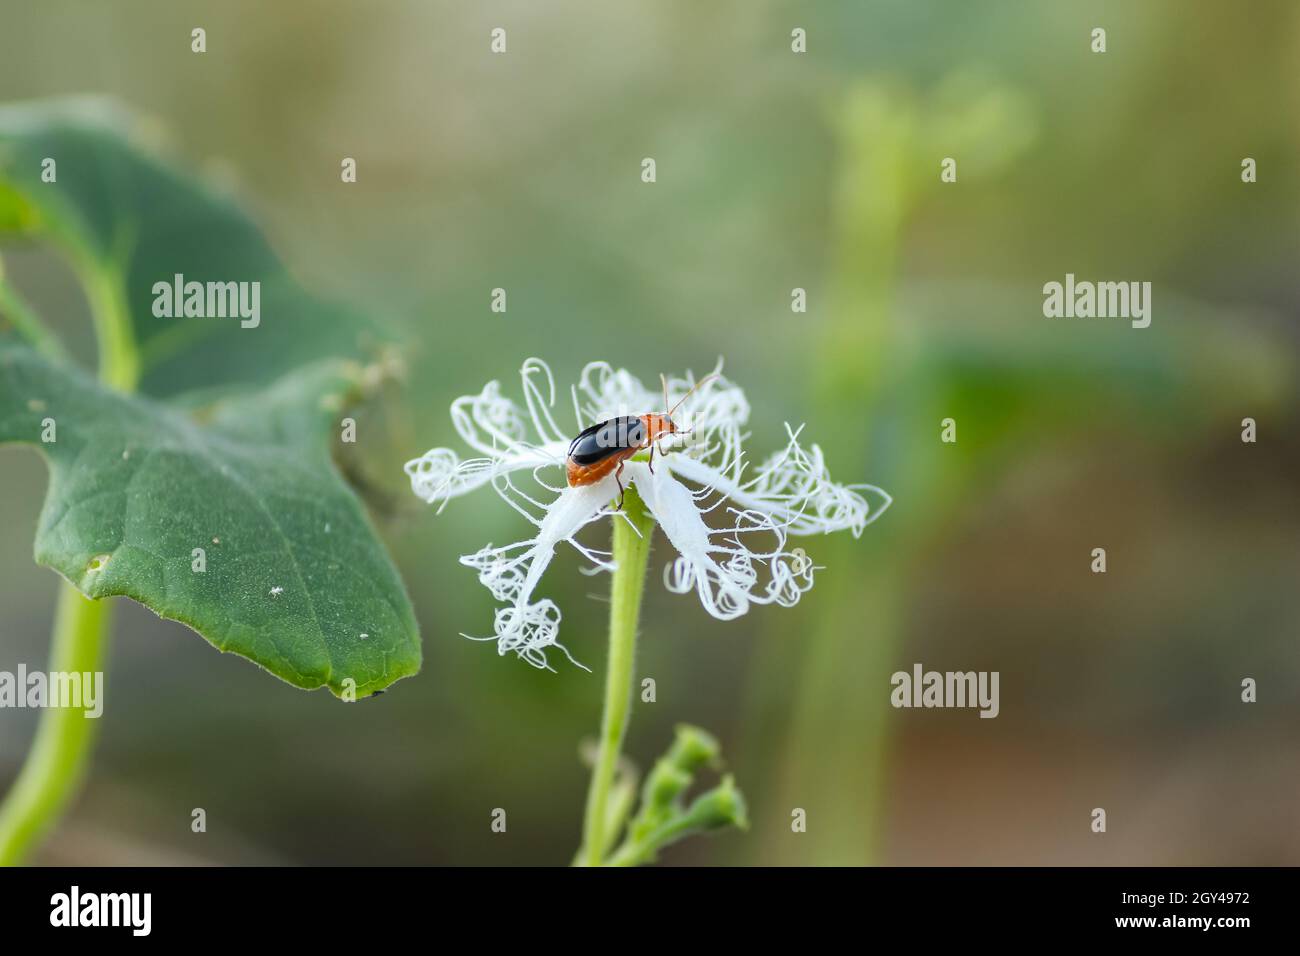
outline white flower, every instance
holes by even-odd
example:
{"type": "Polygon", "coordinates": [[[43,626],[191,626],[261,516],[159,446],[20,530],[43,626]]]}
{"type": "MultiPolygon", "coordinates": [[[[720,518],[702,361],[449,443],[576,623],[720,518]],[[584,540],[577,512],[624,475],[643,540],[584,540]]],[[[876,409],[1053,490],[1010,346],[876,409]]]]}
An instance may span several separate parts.
{"type": "MultiPolygon", "coordinates": [[[[652,515],[678,553],[665,569],[665,585],[675,593],[696,592],[706,612],[722,620],[738,618],[754,604],[794,605],[813,584],[814,565],[801,548],[786,550],[789,536],[849,530],[857,537],[892,501],[884,491],[871,485],[842,485],[831,482],[820,447],[799,445],[800,430],[786,425],[786,446],[753,469],[742,450],[750,408],[741,389],[721,376],[721,362],[716,373],[700,385],[672,418],[684,433],[662,438],[652,469],[645,452],[624,463],[622,481],[634,484],[652,515]]],[[[610,553],[581,544],[575,537],[586,524],[617,512],[618,489],[615,473],[589,485],[566,487],[565,460],[572,437],[586,426],[618,416],[658,412],[665,398],[660,390],[650,390],[628,372],[601,362],[588,363],[571,393],[576,425],[572,432],[561,429],[554,419],[556,392],[550,369],[539,359],[528,359],[521,370],[524,407],[502,395],[498,381],[489,382],[478,395],[464,396],[451,403],[451,417],[458,434],[477,456],[463,459],[453,449],[435,448],[404,465],[415,494],[441,511],[449,500],[488,484],[537,529],[531,538],[501,547],[488,546],[462,558],[499,603],[492,636],[501,654],[513,652],[535,666],[548,668],[546,649],[553,646],[568,654],[557,641],[561,612],[552,600],[533,596],[559,544],[568,542],[599,571],[613,570],[610,553]],[[521,473],[542,489],[526,493],[515,484],[521,473]]],[[[667,380],[668,400],[675,403],[697,383],[691,375],[667,380]]]]}

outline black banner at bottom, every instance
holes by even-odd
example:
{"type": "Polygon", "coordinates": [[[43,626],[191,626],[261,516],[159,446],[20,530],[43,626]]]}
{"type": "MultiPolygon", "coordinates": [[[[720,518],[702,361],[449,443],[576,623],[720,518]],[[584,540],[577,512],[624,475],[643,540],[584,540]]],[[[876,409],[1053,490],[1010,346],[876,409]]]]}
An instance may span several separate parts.
{"type": "Polygon", "coordinates": [[[610,872],[522,869],[277,868],[113,869],[35,868],[0,872],[0,918],[7,943],[74,940],[197,942],[288,940],[352,946],[398,940],[410,933],[489,932],[480,941],[500,944],[513,930],[540,943],[575,922],[588,927],[598,920],[642,938],[731,935],[782,928],[846,932],[861,940],[922,932],[927,943],[950,937],[986,941],[1042,938],[1042,934],[1180,941],[1198,937],[1229,944],[1246,934],[1282,932],[1291,920],[1295,869],[1015,869],[648,869],[610,872]]]}

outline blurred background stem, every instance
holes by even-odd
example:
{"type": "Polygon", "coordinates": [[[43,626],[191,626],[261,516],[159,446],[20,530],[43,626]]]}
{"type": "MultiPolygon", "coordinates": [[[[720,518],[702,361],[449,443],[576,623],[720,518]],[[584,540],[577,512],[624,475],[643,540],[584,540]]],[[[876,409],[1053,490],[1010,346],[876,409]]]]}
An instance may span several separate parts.
{"type": "Polygon", "coordinates": [[[633,485],[626,488],[623,505],[627,520],[620,516],[614,517],[612,553],[616,568],[612,574],[609,649],[599,747],[587,797],[583,845],[579,860],[587,866],[600,866],[616,834],[617,821],[610,818],[607,806],[628,721],[632,692],[636,634],[654,523],[633,485]]]}
{"type": "MultiPolygon", "coordinates": [[[[818,543],[817,561],[830,569],[816,597],[800,665],[779,780],[784,805],[807,809],[810,819],[802,862],[859,866],[874,861],[890,723],[885,688],[904,630],[906,575],[888,541],[898,542],[891,528],[901,516],[891,512],[861,540],[833,537],[818,543]]],[[[900,235],[912,198],[910,157],[915,141],[915,117],[908,99],[866,84],[845,98],[831,119],[840,150],[835,180],[826,313],[815,358],[813,403],[820,421],[838,421],[846,407],[861,410],[861,427],[836,434],[830,453],[834,473],[851,481],[864,474],[896,497],[893,509],[906,508],[905,463],[880,448],[882,399],[902,362],[893,314],[900,235]]]]}

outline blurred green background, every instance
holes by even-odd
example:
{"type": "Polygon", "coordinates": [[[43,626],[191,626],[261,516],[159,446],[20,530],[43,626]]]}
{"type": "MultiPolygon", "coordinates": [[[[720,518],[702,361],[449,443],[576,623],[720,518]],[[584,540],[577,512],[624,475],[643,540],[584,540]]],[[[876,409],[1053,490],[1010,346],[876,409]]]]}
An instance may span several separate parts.
{"type": "MultiPolygon", "coordinates": [[[[38,863],[564,863],[577,845],[587,776],[577,750],[598,722],[608,586],[562,555],[543,589],[564,608],[564,642],[596,675],[566,666],[548,675],[457,636],[489,630],[493,603],[456,556],[524,536],[523,520],[484,491],[435,516],[405,491],[401,463],[435,445],[456,445],[447,404],[496,377],[513,390],[521,361],[537,354],[567,383],[589,359],[606,359],[652,382],[660,370],[706,370],[720,354],[754,405],[752,451],[779,448],[783,421],[804,422],[838,480],[881,484],[896,504],[862,539],[800,541],[825,570],[802,604],[721,623],[659,584],[666,543],[653,555],[637,673],[657,679],[658,702],[635,705],[626,753],[645,767],[683,720],[714,730],[751,805],[752,829],[671,849],[667,863],[1300,864],[1300,663],[1296,656],[1300,525],[1296,369],[1300,247],[1300,8],[1293,3],[647,2],[114,3],[0,0],[0,102],[83,92],[109,94],[156,119],[178,163],[235,189],[306,286],[377,315],[404,341],[410,381],[365,453],[365,474],[386,488],[379,517],[415,602],[426,647],[423,673],[356,707],[293,689],[123,600],[112,645],[102,735],[89,785],[38,863]],[[918,661],[931,669],[1001,671],[1001,716],[888,708],[889,675],[918,661]],[[1043,318],[1041,287],[1065,276],[1153,282],[1153,324],[1043,318]],[[489,30],[507,28],[508,54],[488,54],[489,30]],[[942,157],[958,159],[958,183],[938,182],[942,157]],[[339,182],[341,157],[358,159],[358,183],[339,182]],[[1108,549],[1108,574],[1089,573],[1092,548],[1108,549]],[[1109,833],[1090,833],[1091,808],[1107,808],[1109,833]],[[1259,681],[1259,703],[1240,703],[1241,678],[1259,681]],[[489,311],[490,289],[508,289],[507,314],[489,311]],[[957,420],[958,444],[939,443],[942,418],[957,420]],[[191,808],[207,809],[208,833],[190,833],[191,808]],[[1259,421],[1259,443],[1240,442],[1244,416],[1259,421]],[[194,26],[207,29],[207,54],[189,52],[194,26]],[[657,159],[658,182],[640,182],[642,157],[657,159]],[[791,833],[791,808],[807,810],[808,833],[791,833]],[[807,289],[808,313],[790,312],[793,287],[807,289]],[[507,834],[490,831],[492,808],[508,810],[507,834]],[[1107,28],[1107,54],[1089,51],[1095,26],[1107,28]],[[790,52],[792,28],[807,30],[808,53],[790,52]],[[1258,160],[1259,182],[1240,182],[1245,156],[1258,160]]],[[[30,561],[46,470],[30,449],[0,448],[0,670],[45,661],[57,579],[30,561]]],[[[72,273],[48,252],[6,249],[6,272],[91,365],[94,339],[72,273]]],[[[0,712],[0,785],[12,780],[35,726],[31,711],[0,712]]]]}

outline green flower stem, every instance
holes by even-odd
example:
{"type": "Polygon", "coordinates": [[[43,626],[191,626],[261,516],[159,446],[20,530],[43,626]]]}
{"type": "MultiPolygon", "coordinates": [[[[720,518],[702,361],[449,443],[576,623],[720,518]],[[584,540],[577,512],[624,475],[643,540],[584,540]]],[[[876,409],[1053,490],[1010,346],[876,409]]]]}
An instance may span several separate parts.
{"type": "MultiPolygon", "coordinates": [[[[42,711],[33,744],[17,778],[0,809],[0,865],[18,865],[56,823],[84,778],[99,719],[87,717],[81,708],[50,708],[42,711]]],[[[63,580],[60,586],[49,667],[51,671],[90,673],[102,671],[105,643],[111,612],[110,602],[88,600],[69,583],[63,580]]]]}
{"type": "Polygon", "coordinates": [[[609,650],[599,748],[587,797],[581,864],[599,867],[617,834],[609,831],[610,814],[608,805],[621,747],[626,731],[632,695],[636,635],[654,522],[634,487],[628,485],[624,497],[624,510],[627,520],[620,516],[614,518],[612,553],[616,566],[612,577],[609,650]]]}

